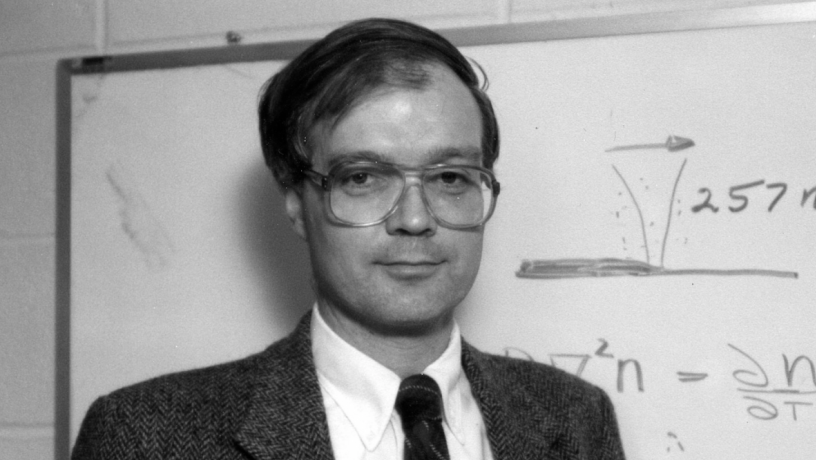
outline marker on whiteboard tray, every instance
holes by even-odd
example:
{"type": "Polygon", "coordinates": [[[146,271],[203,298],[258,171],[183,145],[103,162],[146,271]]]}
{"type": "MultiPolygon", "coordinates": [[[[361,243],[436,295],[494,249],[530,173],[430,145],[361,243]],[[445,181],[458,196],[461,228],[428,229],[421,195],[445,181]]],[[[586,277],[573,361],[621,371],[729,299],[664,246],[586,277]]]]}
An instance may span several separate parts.
{"type": "Polygon", "coordinates": [[[645,262],[627,259],[607,258],[599,259],[567,259],[545,260],[523,260],[516,276],[520,278],[533,278],[546,279],[578,277],[630,276],[641,276],[657,274],[663,269],[652,265],[645,262]]]}
{"type": "Polygon", "coordinates": [[[664,148],[671,152],[675,152],[689,148],[695,145],[694,141],[688,138],[672,135],[670,135],[664,143],[638,144],[618,146],[607,149],[606,152],[646,149],[660,149],[664,148]]]}

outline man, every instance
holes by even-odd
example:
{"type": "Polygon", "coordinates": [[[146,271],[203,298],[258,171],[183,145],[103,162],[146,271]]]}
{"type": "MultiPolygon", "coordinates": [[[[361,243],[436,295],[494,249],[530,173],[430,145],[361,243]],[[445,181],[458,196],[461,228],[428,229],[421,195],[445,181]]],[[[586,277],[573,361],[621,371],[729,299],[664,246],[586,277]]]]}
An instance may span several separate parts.
{"type": "Polygon", "coordinates": [[[549,366],[480,353],[462,340],[452,314],[472,286],[480,264],[484,226],[492,213],[500,187],[491,170],[498,153],[498,129],[492,107],[468,61],[449,42],[427,29],[395,20],[367,20],[344,26],[313,45],[268,82],[259,105],[261,141],[266,160],[285,193],[286,211],[295,231],[309,244],[317,303],[292,334],[261,353],[233,363],[162,377],[118,391],[95,402],[85,419],[72,456],[77,459],[171,458],[436,459],[622,459],[623,455],[613,409],[603,391],[549,366]]]}

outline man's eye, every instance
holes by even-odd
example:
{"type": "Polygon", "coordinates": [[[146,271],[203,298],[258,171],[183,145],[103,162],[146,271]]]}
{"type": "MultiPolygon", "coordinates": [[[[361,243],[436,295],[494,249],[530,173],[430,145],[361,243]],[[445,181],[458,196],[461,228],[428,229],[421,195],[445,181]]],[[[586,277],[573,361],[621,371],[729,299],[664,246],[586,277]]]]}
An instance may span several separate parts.
{"type": "Polygon", "coordinates": [[[363,172],[358,172],[353,174],[347,178],[346,182],[350,182],[356,185],[362,185],[369,181],[371,177],[370,174],[363,172]]]}
{"type": "Polygon", "coordinates": [[[447,188],[452,190],[457,189],[464,189],[469,188],[478,183],[477,179],[473,178],[469,171],[455,169],[453,170],[444,170],[430,178],[430,182],[434,183],[438,186],[447,188]]]}
{"type": "Polygon", "coordinates": [[[374,193],[388,186],[388,182],[387,177],[382,174],[375,171],[363,169],[356,169],[345,172],[337,177],[335,185],[349,194],[374,193]]]}
{"type": "Polygon", "coordinates": [[[361,170],[357,170],[347,171],[338,177],[339,181],[342,185],[361,186],[370,185],[381,181],[384,179],[383,174],[377,173],[376,171],[366,170],[361,170]]]}
{"type": "Polygon", "coordinates": [[[442,173],[441,172],[439,179],[444,183],[450,185],[455,185],[459,183],[463,182],[467,180],[466,176],[453,171],[447,171],[442,173]]]}

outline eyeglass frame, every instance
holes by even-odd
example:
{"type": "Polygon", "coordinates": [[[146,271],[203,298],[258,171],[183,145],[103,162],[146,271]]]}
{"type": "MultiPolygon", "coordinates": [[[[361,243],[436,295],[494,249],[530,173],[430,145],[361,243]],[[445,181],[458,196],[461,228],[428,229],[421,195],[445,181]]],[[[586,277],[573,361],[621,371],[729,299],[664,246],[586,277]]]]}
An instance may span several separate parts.
{"type": "Polygon", "coordinates": [[[407,190],[411,186],[406,178],[410,175],[418,177],[420,193],[425,209],[438,225],[455,230],[464,230],[482,226],[492,217],[501,188],[494,173],[486,168],[474,165],[438,164],[428,165],[417,168],[407,168],[393,163],[374,161],[345,161],[337,164],[330,169],[327,174],[323,174],[311,168],[300,171],[324,191],[324,203],[331,221],[341,225],[358,228],[374,226],[384,222],[395,213],[407,190]],[[370,223],[359,224],[346,221],[335,215],[331,203],[331,186],[333,177],[337,170],[351,164],[372,164],[390,167],[400,172],[403,180],[403,189],[395,200],[391,208],[382,218],[370,223]],[[433,170],[452,167],[476,170],[487,175],[490,180],[491,198],[491,206],[479,224],[459,225],[451,224],[440,219],[434,212],[428,201],[424,187],[424,175],[433,170]]]}

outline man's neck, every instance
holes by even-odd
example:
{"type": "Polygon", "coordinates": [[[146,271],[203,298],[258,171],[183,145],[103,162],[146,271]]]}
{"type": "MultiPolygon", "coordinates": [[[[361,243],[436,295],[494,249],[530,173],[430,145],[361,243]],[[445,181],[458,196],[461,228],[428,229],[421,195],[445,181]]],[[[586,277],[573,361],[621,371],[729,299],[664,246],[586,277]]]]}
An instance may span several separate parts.
{"type": "Polygon", "coordinates": [[[329,327],[344,340],[368,356],[394,372],[401,378],[420,373],[438,358],[439,358],[449,345],[453,323],[452,316],[438,321],[431,325],[421,334],[380,333],[364,326],[322,303],[318,301],[318,306],[321,316],[329,327]]]}

